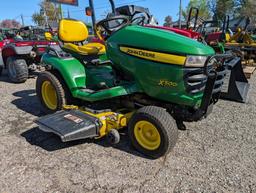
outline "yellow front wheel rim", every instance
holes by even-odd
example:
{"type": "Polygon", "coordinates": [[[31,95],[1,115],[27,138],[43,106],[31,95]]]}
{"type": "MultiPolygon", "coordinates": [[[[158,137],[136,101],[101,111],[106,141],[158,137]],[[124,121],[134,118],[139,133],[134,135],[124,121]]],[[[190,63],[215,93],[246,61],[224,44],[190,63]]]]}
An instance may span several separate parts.
{"type": "Polygon", "coordinates": [[[49,109],[54,110],[57,108],[57,95],[56,91],[54,87],[51,83],[50,81],[44,81],[41,88],[42,97],[44,101],[45,104],[49,109]]]}
{"type": "Polygon", "coordinates": [[[151,123],[147,121],[140,121],[136,123],[134,129],[134,134],[137,141],[142,147],[148,150],[155,150],[159,147],[161,142],[161,138],[159,133],[156,127],[151,123]]]}

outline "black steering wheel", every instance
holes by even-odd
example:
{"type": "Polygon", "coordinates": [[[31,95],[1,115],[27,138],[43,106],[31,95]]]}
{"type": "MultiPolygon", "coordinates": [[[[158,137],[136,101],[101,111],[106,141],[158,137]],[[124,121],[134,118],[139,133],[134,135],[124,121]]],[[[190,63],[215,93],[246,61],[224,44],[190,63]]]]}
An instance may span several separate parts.
{"type": "Polygon", "coordinates": [[[136,17],[131,20],[132,25],[133,24],[136,24],[141,26],[145,26],[144,25],[146,22],[146,17],[144,16],[138,16],[140,17],[136,17]]]}
{"type": "Polygon", "coordinates": [[[100,39],[104,41],[105,40],[113,33],[128,25],[130,23],[128,18],[126,16],[122,16],[122,15],[120,16],[115,16],[105,19],[104,19],[100,21],[96,24],[96,31],[97,35],[100,39]],[[104,37],[103,39],[103,35],[104,33],[104,37]]]}

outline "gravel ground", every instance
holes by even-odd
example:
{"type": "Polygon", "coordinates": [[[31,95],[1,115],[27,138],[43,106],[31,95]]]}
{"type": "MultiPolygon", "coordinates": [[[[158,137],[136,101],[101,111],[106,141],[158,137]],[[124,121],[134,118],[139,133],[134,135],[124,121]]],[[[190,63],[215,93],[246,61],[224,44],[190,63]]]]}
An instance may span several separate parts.
{"type": "Polygon", "coordinates": [[[6,71],[0,79],[0,162],[0,193],[30,193],[58,192],[62,193],[83,192],[93,192],[97,193],[106,192],[121,192],[132,193],[141,192],[164,193],[179,192],[231,193],[256,192],[256,123],[255,119],[256,111],[256,78],[251,79],[252,87],[248,104],[240,104],[222,100],[216,105],[212,114],[206,119],[200,122],[187,124],[188,130],[180,132],[178,143],[172,152],[165,157],[157,160],[152,160],[145,158],[134,150],[130,145],[128,138],[125,134],[121,137],[121,143],[113,147],[109,146],[104,140],[98,141],[85,140],[64,144],[54,135],[41,132],[32,121],[40,115],[40,107],[35,92],[35,79],[29,79],[25,84],[15,84],[8,82],[6,71]]]}

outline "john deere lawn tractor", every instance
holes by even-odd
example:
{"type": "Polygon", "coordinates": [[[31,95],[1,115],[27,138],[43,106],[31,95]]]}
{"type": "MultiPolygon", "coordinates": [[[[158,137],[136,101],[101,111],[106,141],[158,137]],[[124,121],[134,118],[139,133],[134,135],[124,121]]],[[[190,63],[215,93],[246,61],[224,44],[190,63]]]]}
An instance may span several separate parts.
{"type": "MultiPolygon", "coordinates": [[[[147,27],[171,31],[209,45],[214,49],[216,53],[223,54],[225,53],[225,36],[229,37],[227,33],[229,24],[229,16],[225,17],[223,21],[222,30],[215,31],[216,28],[221,28],[221,22],[213,21],[204,21],[202,26],[198,30],[197,27],[198,22],[199,8],[191,7],[189,12],[187,21],[187,25],[185,29],[180,29],[169,27],[165,27],[159,26],[152,24],[154,20],[152,15],[147,8],[142,7],[133,5],[124,5],[126,6],[119,7],[115,9],[116,15],[118,14],[127,16],[132,23],[146,26],[147,27]]],[[[227,69],[227,75],[225,79],[220,98],[240,102],[247,102],[248,93],[250,86],[247,80],[243,71],[240,58],[235,55],[227,61],[225,61],[225,65],[227,69]]]]}
{"type": "MultiPolygon", "coordinates": [[[[128,128],[128,133],[132,144],[137,150],[150,157],[157,158],[166,154],[173,148],[177,140],[178,134],[177,128],[185,129],[184,121],[198,121],[207,116],[211,111],[213,106],[218,100],[225,74],[225,68],[223,64],[227,55],[215,55],[213,49],[201,43],[177,34],[163,30],[150,28],[130,23],[126,16],[115,16],[97,22],[95,29],[99,38],[105,41],[106,51],[109,61],[99,62],[90,62],[88,58],[98,55],[101,49],[88,49],[92,46],[76,44],[87,38],[88,32],[84,23],[75,20],[63,19],[59,26],[59,37],[61,41],[70,43],[70,48],[65,47],[65,52],[51,48],[42,57],[42,61],[47,70],[38,76],[36,87],[37,94],[44,110],[55,113],[41,117],[36,121],[41,130],[57,134],[63,142],[88,138],[101,138],[105,136],[113,143],[118,143],[120,138],[118,130],[124,128],[128,128]],[[88,63],[84,63],[70,55],[75,50],[83,50],[76,53],[87,58],[88,63]]],[[[90,5],[93,6],[93,0],[90,0],[90,5]]]]}

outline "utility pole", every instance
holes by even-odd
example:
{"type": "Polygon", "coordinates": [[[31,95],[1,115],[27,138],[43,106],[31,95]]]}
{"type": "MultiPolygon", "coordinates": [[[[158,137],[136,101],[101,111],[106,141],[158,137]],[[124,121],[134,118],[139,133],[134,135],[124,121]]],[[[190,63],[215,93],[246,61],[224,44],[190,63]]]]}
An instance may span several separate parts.
{"type": "Polygon", "coordinates": [[[44,13],[45,23],[45,27],[49,27],[49,24],[47,15],[46,11],[46,7],[44,5],[44,13]]]}
{"type": "Polygon", "coordinates": [[[63,15],[62,6],[63,5],[59,4],[59,9],[60,15],[60,19],[63,19],[63,15]]]}
{"type": "Polygon", "coordinates": [[[182,24],[181,20],[182,16],[182,0],[180,0],[179,13],[179,27],[181,30],[182,24]]]}
{"type": "Polygon", "coordinates": [[[68,14],[68,18],[70,18],[70,13],[68,8],[67,12],[68,14]]]}
{"type": "Polygon", "coordinates": [[[25,26],[24,22],[24,18],[22,13],[21,16],[22,26],[23,28],[25,26]]]}

